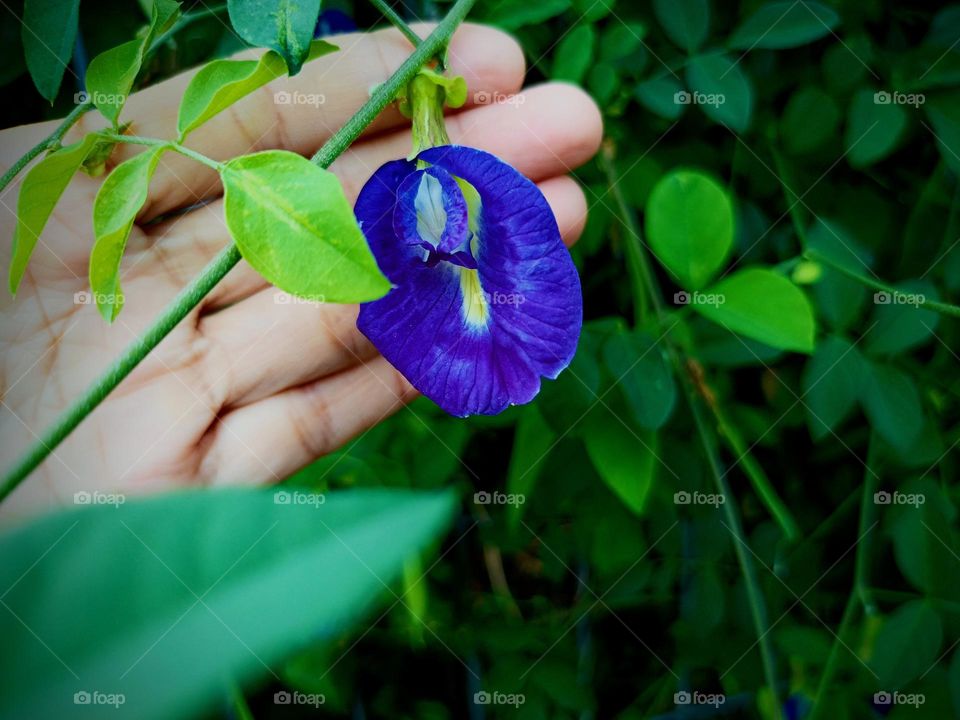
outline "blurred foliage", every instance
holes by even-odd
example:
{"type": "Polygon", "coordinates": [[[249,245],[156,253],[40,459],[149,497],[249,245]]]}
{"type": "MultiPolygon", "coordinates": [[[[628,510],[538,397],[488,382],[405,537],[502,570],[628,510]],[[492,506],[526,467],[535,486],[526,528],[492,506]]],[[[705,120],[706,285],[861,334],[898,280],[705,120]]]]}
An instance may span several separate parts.
{"type": "MultiPolygon", "coordinates": [[[[288,484],[318,490],[365,487],[459,488],[470,502],[437,556],[409,572],[398,603],[370,627],[307,648],[282,668],[284,686],[327,697],[319,715],[398,718],[479,718],[808,717],[815,701],[817,718],[960,717],[960,548],[956,504],[960,340],[957,320],[901,301],[917,295],[956,303],[960,297],[960,5],[872,0],[711,0],[492,0],[479,3],[471,19],[496,24],[518,36],[529,62],[528,82],[555,79],[583,85],[603,109],[607,139],[600,157],[578,172],[591,206],[585,234],[573,252],[582,274],[587,324],[572,368],[544,386],[536,403],[491,418],[453,419],[422,400],[291,478],[288,484]],[[747,557],[755,567],[775,665],[776,693],[768,685],[730,512],[742,519],[747,557]],[[675,692],[724,693],[720,707],[676,705],[675,692]],[[474,704],[477,692],[523,693],[520,707],[474,704]],[[923,706],[883,705],[883,693],[923,694],[923,706]],[[638,257],[646,257],[663,309],[652,307],[638,257]],[[723,506],[697,501],[719,492],[710,457],[730,490],[723,506]],[[897,287],[902,297],[865,287],[844,269],[897,287]],[[707,409],[707,433],[699,433],[690,404],[707,409]],[[699,292],[730,295],[724,304],[697,304],[699,292]]],[[[146,68],[147,83],[239,48],[223,17],[207,17],[180,33],[146,68]]],[[[6,90],[26,99],[3,108],[6,125],[62,115],[70,108],[70,75],[52,108],[35,93],[14,35],[0,45],[6,90]]],[[[130,35],[146,20],[140,6],[83,0],[79,38],[88,57],[130,35]]],[[[293,717],[293,709],[273,705],[276,684],[248,698],[254,717],[293,717]]],[[[378,12],[361,2],[335,4],[363,27],[378,23],[378,12]]],[[[406,7],[407,17],[435,17],[445,6],[428,1],[406,7]]]]}

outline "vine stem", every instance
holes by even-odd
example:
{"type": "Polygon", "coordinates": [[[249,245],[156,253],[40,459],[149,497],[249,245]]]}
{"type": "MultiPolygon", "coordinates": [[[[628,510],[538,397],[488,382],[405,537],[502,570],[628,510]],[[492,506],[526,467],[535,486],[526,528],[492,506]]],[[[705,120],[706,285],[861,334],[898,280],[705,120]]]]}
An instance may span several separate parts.
{"type": "Polygon", "coordinates": [[[413,31],[407,23],[393,8],[386,0],[370,0],[373,5],[377,8],[392,25],[398,29],[415,48],[419,46],[421,39],[417,33],[413,31]]]}
{"type": "MultiPolygon", "coordinates": [[[[703,393],[705,386],[697,387],[691,373],[685,372],[684,355],[668,337],[666,343],[667,351],[676,373],[681,378],[687,400],[718,492],[728,500],[723,506],[729,530],[734,537],[734,548],[744,581],[761,656],[765,680],[773,699],[773,717],[778,720],[782,717],[777,689],[774,657],[769,637],[769,628],[764,599],[760,590],[752,557],[746,551],[749,547],[744,537],[739,515],[730,490],[722,473],[710,433],[699,404],[701,396],[708,407],[714,408],[703,393]]],[[[638,269],[631,277],[633,283],[642,282],[642,288],[633,287],[635,300],[638,292],[648,293],[661,326],[665,326],[666,319],[659,287],[641,242],[636,220],[623,195],[618,191],[612,145],[607,143],[600,158],[600,163],[611,185],[611,189],[630,238],[627,244],[628,255],[633,255],[631,262],[638,269]]],[[[776,497],[775,490],[766,482],[765,492],[758,491],[763,500],[768,501],[770,496],[776,497]]],[[[789,535],[784,519],[774,511],[777,505],[769,506],[784,532],[789,535]]],[[[758,477],[749,475],[755,486],[758,481],[767,482],[763,474],[758,477]]],[[[723,432],[723,417],[715,415],[715,419],[723,432]]]]}
{"type": "MultiPolygon", "coordinates": [[[[41,436],[0,482],[0,502],[4,499],[50,455],[54,450],[202,300],[242,258],[238,250],[232,242],[218,254],[189,285],[180,292],[148,329],[127,348],[120,357],[76,399],[41,436]]],[[[356,140],[362,132],[397,95],[425,63],[440,52],[477,0],[458,0],[430,35],[423,41],[386,82],[377,87],[369,99],[323,146],[311,159],[325,169],[356,140]]]]}

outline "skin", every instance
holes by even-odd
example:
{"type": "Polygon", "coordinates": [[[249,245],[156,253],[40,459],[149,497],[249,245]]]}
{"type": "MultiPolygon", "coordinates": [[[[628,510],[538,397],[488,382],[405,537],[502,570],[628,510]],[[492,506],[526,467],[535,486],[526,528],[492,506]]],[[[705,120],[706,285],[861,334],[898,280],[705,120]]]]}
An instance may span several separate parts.
{"type": "MultiPolygon", "coordinates": [[[[277,292],[242,262],[220,284],[1,506],[0,517],[6,522],[56,505],[70,505],[77,490],[120,492],[132,495],[190,486],[275,482],[368,429],[414,399],[416,392],[355,329],[357,306],[277,303],[277,292]]],[[[78,174],[59,203],[44,232],[16,298],[0,293],[0,463],[5,469],[154,318],[171,299],[229,240],[222,213],[221,187],[214,172],[186,158],[167,153],[157,169],[146,204],[132,231],[121,273],[127,304],[112,327],[103,322],[93,305],[74,303],[74,294],[88,289],[87,264],[92,242],[91,207],[102,179],[78,174]],[[204,199],[210,203],[187,214],[148,225],[160,215],[204,199]]],[[[493,152],[537,182],[553,209],[565,242],[573,244],[583,229],[587,209],[583,192],[566,173],[590,159],[603,136],[599,111],[584,92],[570,85],[547,83],[520,91],[526,71],[522,50],[512,38],[494,29],[466,24],[455,34],[450,47],[450,72],[465,76],[470,90],[468,105],[447,118],[450,140],[493,152]],[[518,95],[509,103],[485,103],[481,96],[518,95]]],[[[220,161],[258,150],[282,148],[309,156],[366,100],[369,89],[397,68],[411,49],[396,30],[333,37],[340,51],[307,65],[300,75],[255,92],[193,134],[187,145],[220,161]],[[272,96],[278,89],[325,95],[323,105],[277,105],[272,96]]],[[[392,107],[333,166],[351,203],[375,168],[410,151],[410,134],[402,116],[392,107]]],[[[192,74],[186,73],[131,96],[124,114],[136,135],[174,138],[178,101],[192,74]]],[[[0,132],[0,171],[53,130],[56,123],[39,123],[0,132]]],[[[0,195],[0,236],[12,238],[19,185],[16,181],[0,195]]],[[[65,138],[65,144],[106,123],[93,111],[65,138]]],[[[142,149],[121,145],[110,160],[112,166],[142,149]]],[[[9,241],[3,248],[5,268],[11,259],[9,241]]],[[[422,36],[432,28],[424,24],[416,28],[422,36]]]]}

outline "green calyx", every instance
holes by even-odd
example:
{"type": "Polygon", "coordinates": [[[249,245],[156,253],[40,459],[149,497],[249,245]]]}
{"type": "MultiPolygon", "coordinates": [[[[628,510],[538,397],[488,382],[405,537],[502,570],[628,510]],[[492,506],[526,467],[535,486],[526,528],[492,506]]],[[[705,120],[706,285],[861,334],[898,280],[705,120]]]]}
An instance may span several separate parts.
{"type": "Polygon", "coordinates": [[[464,78],[460,76],[448,77],[429,69],[421,69],[408,84],[405,92],[399,99],[399,106],[402,113],[411,119],[413,143],[409,159],[413,159],[418,154],[425,149],[450,143],[445,127],[443,110],[445,105],[454,108],[461,107],[466,102],[467,88],[464,78]]]}

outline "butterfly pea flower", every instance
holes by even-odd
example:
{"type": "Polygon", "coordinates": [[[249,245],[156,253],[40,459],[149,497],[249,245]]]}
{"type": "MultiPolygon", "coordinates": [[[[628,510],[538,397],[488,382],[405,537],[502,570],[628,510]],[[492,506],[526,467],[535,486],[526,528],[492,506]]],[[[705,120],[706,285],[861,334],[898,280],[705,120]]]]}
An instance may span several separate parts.
{"type": "Polygon", "coordinates": [[[393,286],[384,298],[361,305],[357,327],[417,389],[451,415],[496,414],[511,405],[530,402],[539,392],[542,377],[553,379],[573,360],[582,324],[582,296],[578,274],[561,237],[551,209],[535,184],[497,157],[474,148],[446,144],[421,151],[414,158],[389,162],[376,171],[358,196],[354,211],[378,264],[393,286]]]}

